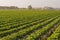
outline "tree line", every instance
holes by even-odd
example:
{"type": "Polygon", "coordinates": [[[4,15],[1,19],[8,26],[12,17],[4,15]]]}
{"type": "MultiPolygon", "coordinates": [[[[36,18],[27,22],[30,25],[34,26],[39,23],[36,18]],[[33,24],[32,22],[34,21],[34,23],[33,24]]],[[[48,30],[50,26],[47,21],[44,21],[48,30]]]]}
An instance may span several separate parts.
{"type": "Polygon", "coordinates": [[[18,9],[18,7],[14,6],[0,6],[0,9],[18,9]]]}

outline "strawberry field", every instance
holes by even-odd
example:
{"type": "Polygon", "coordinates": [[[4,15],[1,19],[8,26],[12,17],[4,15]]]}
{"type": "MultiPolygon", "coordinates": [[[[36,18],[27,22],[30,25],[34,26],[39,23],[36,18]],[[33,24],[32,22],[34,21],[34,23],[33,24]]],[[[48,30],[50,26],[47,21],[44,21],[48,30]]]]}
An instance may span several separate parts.
{"type": "Polygon", "coordinates": [[[28,10],[29,9],[23,10],[24,9],[20,10],[0,10],[0,40],[60,40],[60,10],[36,10],[32,9],[28,10]]]}

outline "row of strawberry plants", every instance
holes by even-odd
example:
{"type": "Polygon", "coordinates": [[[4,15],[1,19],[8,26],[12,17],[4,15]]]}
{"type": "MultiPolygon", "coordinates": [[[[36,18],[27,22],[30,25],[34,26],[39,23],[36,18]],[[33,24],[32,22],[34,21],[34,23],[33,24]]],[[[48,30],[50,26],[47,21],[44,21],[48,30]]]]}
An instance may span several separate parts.
{"type": "MultiPolygon", "coordinates": [[[[3,21],[6,19],[5,17],[4,20],[2,20],[1,18],[2,21],[0,21],[0,25],[10,23],[19,22],[23,23],[23,21],[19,19],[15,20],[17,19],[14,19],[10,18],[5,21],[3,21]]],[[[39,18],[45,18],[43,17],[45,16],[41,17],[39,18]]],[[[31,22],[30,20],[29,22],[31,22]]],[[[34,21],[34,20],[33,19],[33,21],[34,21]]]]}
{"type": "MultiPolygon", "coordinates": [[[[19,24],[18,23],[12,26],[8,26],[1,28],[0,27],[0,31],[3,31],[11,29],[16,28],[20,26],[22,26],[19,24]]],[[[38,24],[40,21],[40,23],[44,21],[45,20],[50,19],[50,17],[46,18],[39,20],[35,21],[37,22],[32,22],[25,25],[22,25],[23,27],[20,28],[23,28],[30,25],[38,24]]]]}
{"type": "MultiPolygon", "coordinates": [[[[11,20],[11,18],[7,19],[6,21],[2,21],[0,22],[0,27],[4,27],[9,25],[9,26],[12,25],[18,21],[22,25],[22,24],[27,24],[32,21],[29,21],[29,22],[21,22],[21,20],[18,19],[18,20],[14,19],[11,20]]],[[[40,17],[42,19],[44,18],[44,16],[47,17],[47,16],[44,15],[44,16],[40,17]]],[[[48,15],[48,18],[50,15],[48,15]]],[[[33,21],[36,21],[36,20],[33,20],[33,21]]],[[[51,16],[52,18],[53,16],[51,16]]],[[[47,15],[47,14],[46,14],[47,15]]],[[[55,16],[56,16],[56,15],[55,16]]]]}
{"type": "Polygon", "coordinates": [[[55,30],[60,24],[60,21],[52,27],[46,34],[42,35],[41,35],[39,40],[47,40],[48,37],[52,35],[52,34],[55,30]]]}
{"type": "Polygon", "coordinates": [[[19,36],[21,38],[22,37],[28,33],[38,28],[41,28],[43,25],[47,24],[53,20],[57,18],[56,17],[54,18],[50,18],[52,19],[46,20],[46,21],[36,25],[30,27],[19,31],[19,32],[11,34],[12,35],[8,35],[2,38],[1,40],[16,40],[19,36]],[[13,36],[13,37],[12,38],[12,36],[13,36]],[[8,37],[10,38],[7,38],[8,37]]]}
{"type": "MultiPolygon", "coordinates": [[[[29,21],[31,22],[25,22],[21,23],[18,19],[19,22],[15,22],[16,20],[15,21],[13,20],[8,21],[5,23],[3,22],[5,21],[1,22],[5,24],[3,24],[1,25],[0,26],[1,29],[5,29],[6,26],[6,29],[13,28],[17,26],[24,25],[37,21],[41,19],[43,19],[47,17],[47,16],[43,16],[44,17],[41,17],[37,20],[29,21]]],[[[48,14],[48,17],[50,17],[50,14],[49,16],[48,14]]],[[[53,17],[55,16],[51,16],[52,18],[53,17]]]]}
{"type": "Polygon", "coordinates": [[[60,18],[60,17],[58,18],[46,26],[44,28],[40,29],[33,33],[28,36],[25,40],[38,40],[40,36],[48,32],[53,26],[59,22],[60,18]]]}
{"type": "Polygon", "coordinates": [[[48,16],[41,17],[38,19],[37,20],[36,19],[28,22],[22,22],[20,20],[10,20],[10,21],[8,21],[8,22],[4,23],[4,22],[1,22],[2,24],[4,23],[5,25],[10,25],[10,24],[12,25],[17,22],[16,21],[20,23],[22,25],[22,24],[28,24],[28,23],[34,22],[47,17],[48,16]],[[13,24],[12,23],[13,23],[13,24]]]}
{"type": "MultiPolygon", "coordinates": [[[[21,28],[24,28],[30,26],[30,25],[24,25],[24,26],[21,26],[17,28],[11,29],[11,30],[4,31],[2,32],[2,31],[0,32],[0,36],[2,36],[16,32],[16,31],[21,30],[21,28]],[[4,35],[3,34],[4,34],[4,35]]],[[[50,18],[45,19],[46,20],[50,18]]],[[[41,23],[42,25],[43,23],[41,23]]],[[[41,20],[42,21],[42,20],[41,20]]],[[[48,21],[49,21],[49,20],[48,21]]],[[[46,21],[47,22],[47,21],[46,21]]],[[[40,23],[39,24],[40,24],[40,23]]],[[[32,25],[33,26],[33,25],[32,25]]]]}
{"type": "Polygon", "coordinates": [[[60,24],[58,27],[53,33],[47,40],[60,40],[60,24]]]}
{"type": "MultiPolygon", "coordinates": [[[[6,21],[1,21],[0,24],[4,25],[2,24],[7,25],[8,25],[16,23],[17,20],[10,20],[8,21],[4,22],[6,21]]],[[[22,24],[23,23],[24,23],[24,24],[28,22],[22,22],[19,20],[17,21],[22,24]]],[[[40,19],[36,19],[39,20],[43,18],[45,17],[41,17],[40,19]]],[[[34,19],[33,21],[35,21],[34,19]]],[[[32,22],[31,20],[30,22],[32,22]]]]}

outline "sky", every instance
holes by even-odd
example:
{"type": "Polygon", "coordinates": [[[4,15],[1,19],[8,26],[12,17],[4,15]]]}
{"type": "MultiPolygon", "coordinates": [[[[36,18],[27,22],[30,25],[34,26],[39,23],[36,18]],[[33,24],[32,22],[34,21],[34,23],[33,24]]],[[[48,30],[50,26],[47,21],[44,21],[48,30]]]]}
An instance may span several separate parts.
{"type": "Polygon", "coordinates": [[[60,0],[0,0],[0,6],[14,6],[23,7],[21,8],[25,7],[24,8],[29,6],[27,5],[32,5],[32,7],[43,7],[48,6],[49,7],[60,8],[60,0]]]}

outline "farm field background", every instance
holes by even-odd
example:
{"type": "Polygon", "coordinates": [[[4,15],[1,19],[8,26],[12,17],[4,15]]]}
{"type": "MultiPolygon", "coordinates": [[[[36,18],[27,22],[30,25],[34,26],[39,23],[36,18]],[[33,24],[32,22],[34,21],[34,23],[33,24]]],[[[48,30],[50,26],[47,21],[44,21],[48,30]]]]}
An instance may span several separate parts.
{"type": "Polygon", "coordinates": [[[39,10],[29,9],[31,10],[25,9],[27,10],[0,10],[0,40],[60,40],[60,10],[39,10]]]}

